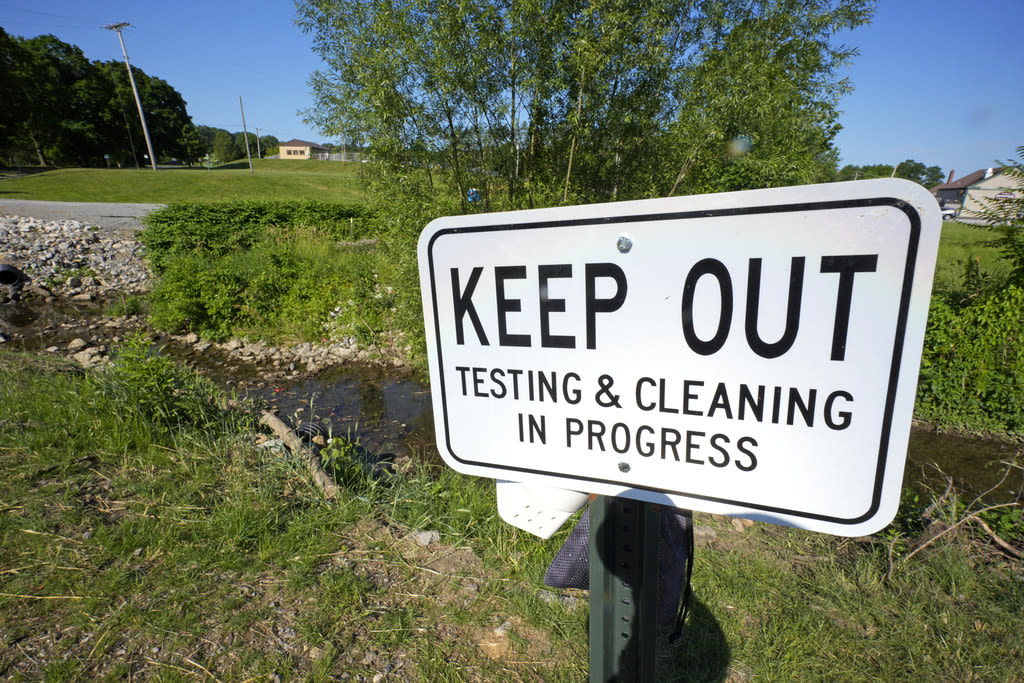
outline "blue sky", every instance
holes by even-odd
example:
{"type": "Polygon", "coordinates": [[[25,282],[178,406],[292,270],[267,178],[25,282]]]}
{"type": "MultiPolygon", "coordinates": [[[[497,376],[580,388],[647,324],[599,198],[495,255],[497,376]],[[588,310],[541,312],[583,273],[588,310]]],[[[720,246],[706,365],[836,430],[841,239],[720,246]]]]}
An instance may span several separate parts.
{"type": "MultiPolygon", "coordinates": [[[[844,164],[894,163],[909,158],[961,175],[1016,156],[1016,148],[1024,144],[1024,52],[1018,46],[1020,28],[1024,25],[1024,0],[881,0],[873,24],[842,35],[838,40],[861,50],[846,73],[855,89],[840,102],[842,130],[836,141],[844,164]]],[[[306,80],[321,63],[310,51],[311,40],[294,25],[294,4],[288,0],[222,0],[161,2],[118,0],[0,0],[0,25],[9,33],[25,37],[48,33],[80,47],[90,60],[123,59],[115,32],[103,29],[103,25],[126,20],[133,25],[123,33],[130,61],[148,74],[164,79],[182,94],[195,123],[236,131],[242,128],[238,96],[244,100],[247,128],[285,140],[294,138],[328,142],[320,133],[304,125],[298,112],[313,105],[306,80]]]]}

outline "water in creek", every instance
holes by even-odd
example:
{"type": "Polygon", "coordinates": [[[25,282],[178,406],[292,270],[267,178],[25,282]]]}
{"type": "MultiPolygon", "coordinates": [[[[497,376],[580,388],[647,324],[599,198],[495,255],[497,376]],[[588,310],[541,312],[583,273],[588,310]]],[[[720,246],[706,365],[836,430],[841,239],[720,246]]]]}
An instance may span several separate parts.
{"type": "MultiPolygon", "coordinates": [[[[436,456],[430,391],[415,382],[392,376],[382,369],[364,367],[334,370],[310,380],[256,389],[253,393],[264,398],[294,424],[314,417],[330,427],[334,434],[358,436],[362,445],[372,452],[436,456]]],[[[1001,463],[1010,460],[1019,448],[1012,443],[942,434],[924,428],[915,428],[911,432],[903,485],[920,491],[945,489],[945,475],[952,477],[959,489],[973,495],[986,491],[998,483],[1006,468],[1001,463]]],[[[994,501],[1008,499],[1024,489],[1021,470],[1014,470],[993,496],[994,501]]]]}
{"type": "Polygon", "coordinates": [[[369,366],[348,366],[324,372],[315,378],[285,383],[272,383],[246,390],[246,394],[264,399],[287,422],[293,425],[312,420],[324,425],[332,434],[358,439],[359,444],[374,454],[413,455],[428,457],[433,452],[434,436],[430,391],[414,381],[387,373],[381,368],[369,366]]]}
{"type": "MultiPolygon", "coordinates": [[[[354,437],[371,453],[437,458],[429,390],[409,379],[373,366],[353,366],[329,370],[311,379],[280,381],[264,380],[254,366],[236,362],[212,348],[202,353],[163,337],[153,343],[224,383],[231,382],[241,393],[265,399],[286,421],[294,425],[314,419],[327,427],[333,434],[354,437]]],[[[1011,443],[969,438],[915,428],[911,433],[904,485],[919,489],[944,490],[946,481],[940,472],[952,477],[961,489],[976,494],[987,490],[998,482],[1006,468],[1001,463],[1012,458],[1019,448],[1011,443]]],[[[61,348],[77,336],[98,340],[124,332],[114,320],[101,315],[101,302],[82,305],[20,304],[0,306],[0,331],[8,339],[0,348],[38,351],[54,344],[61,348]]],[[[993,498],[1004,499],[1024,489],[1021,470],[1015,470],[993,498]]]]}

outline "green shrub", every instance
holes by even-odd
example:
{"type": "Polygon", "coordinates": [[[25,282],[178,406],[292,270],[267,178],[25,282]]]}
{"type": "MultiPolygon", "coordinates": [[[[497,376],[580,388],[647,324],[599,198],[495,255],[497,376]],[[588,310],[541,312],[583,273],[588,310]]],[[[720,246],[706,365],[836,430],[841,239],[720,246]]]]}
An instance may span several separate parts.
{"type": "Polygon", "coordinates": [[[371,213],[362,205],[342,202],[302,201],[266,201],[244,200],[213,203],[185,202],[171,204],[146,216],[146,227],[138,235],[140,241],[145,245],[149,262],[154,274],[163,275],[173,257],[196,252],[214,258],[240,250],[249,249],[268,238],[268,232],[273,228],[288,228],[309,227],[322,230],[333,239],[351,241],[369,237],[372,232],[371,213]]]}
{"type": "Polygon", "coordinates": [[[377,283],[377,254],[371,249],[340,245],[328,234],[318,230],[267,231],[268,239],[245,249],[214,257],[192,252],[170,257],[150,296],[151,322],[156,328],[172,332],[192,331],[207,339],[220,340],[236,334],[277,341],[336,339],[351,337],[366,341],[384,327],[393,306],[386,288],[377,283]]]}
{"type": "Polygon", "coordinates": [[[101,398],[123,422],[153,426],[163,429],[225,427],[227,422],[243,418],[241,412],[227,413],[222,404],[222,393],[211,380],[177,364],[152,346],[145,336],[138,334],[116,348],[111,365],[103,372],[88,376],[101,398]]]}
{"type": "Polygon", "coordinates": [[[933,297],[925,340],[918,390],[916,412],[919,417],[949,426],[1019,434],[1024,432],[1024,332],[1024,289],[1011,285],[983,299],[977,299],[958,309],[940,296],[933,297]]]}

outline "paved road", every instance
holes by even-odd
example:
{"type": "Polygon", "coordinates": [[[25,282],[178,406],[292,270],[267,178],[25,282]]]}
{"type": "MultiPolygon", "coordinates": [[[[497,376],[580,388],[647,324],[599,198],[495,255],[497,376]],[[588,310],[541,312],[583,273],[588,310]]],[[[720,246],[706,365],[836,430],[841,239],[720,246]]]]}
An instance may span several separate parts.
{"type": "Polygon", "coordinates": [[[60,202],[28,200],[0,199],[0,214],[15,215],[48,220],[74,220],[112,230],[137,230],[143,226],[139,218],[156,209],[163,208],[164,204],[133,204],[78,202],[60,202]]]}

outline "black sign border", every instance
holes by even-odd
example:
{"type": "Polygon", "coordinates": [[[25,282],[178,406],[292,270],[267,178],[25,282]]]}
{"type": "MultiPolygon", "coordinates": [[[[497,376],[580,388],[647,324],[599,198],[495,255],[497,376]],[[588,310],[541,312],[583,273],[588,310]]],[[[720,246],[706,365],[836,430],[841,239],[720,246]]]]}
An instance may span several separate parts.
{"type": "Polygon", "coordinates": [[[661,213],[455,227],[441,229],[432,235],[427,246],[427,253],[436,349],[445,435],[445,447],[454,460],[467,465],[506,472],[518,472],[575,482],[582,481],[707,501],[758,511],[851,526],[863,523],[873,518],[880,508],[894,410],[922,224],[920,215],[910,203],[897,197],[879,197],[661,213]],[[458,457],[451,445],[439,318],[433,248],[439,238],[447,235],[563,227],[604,226],[625,223],[686,220],[690,219],[821,211],[890,206],[902,211],[909,219],[910,227],[906,260],[881,430],[874,485],[869,509],[857,517],[845,518],[766,505],[755,504],[719,497],[648,486],[640,486],[612,479],[555,473],[529,468],[480,462],[458,457]]]}

